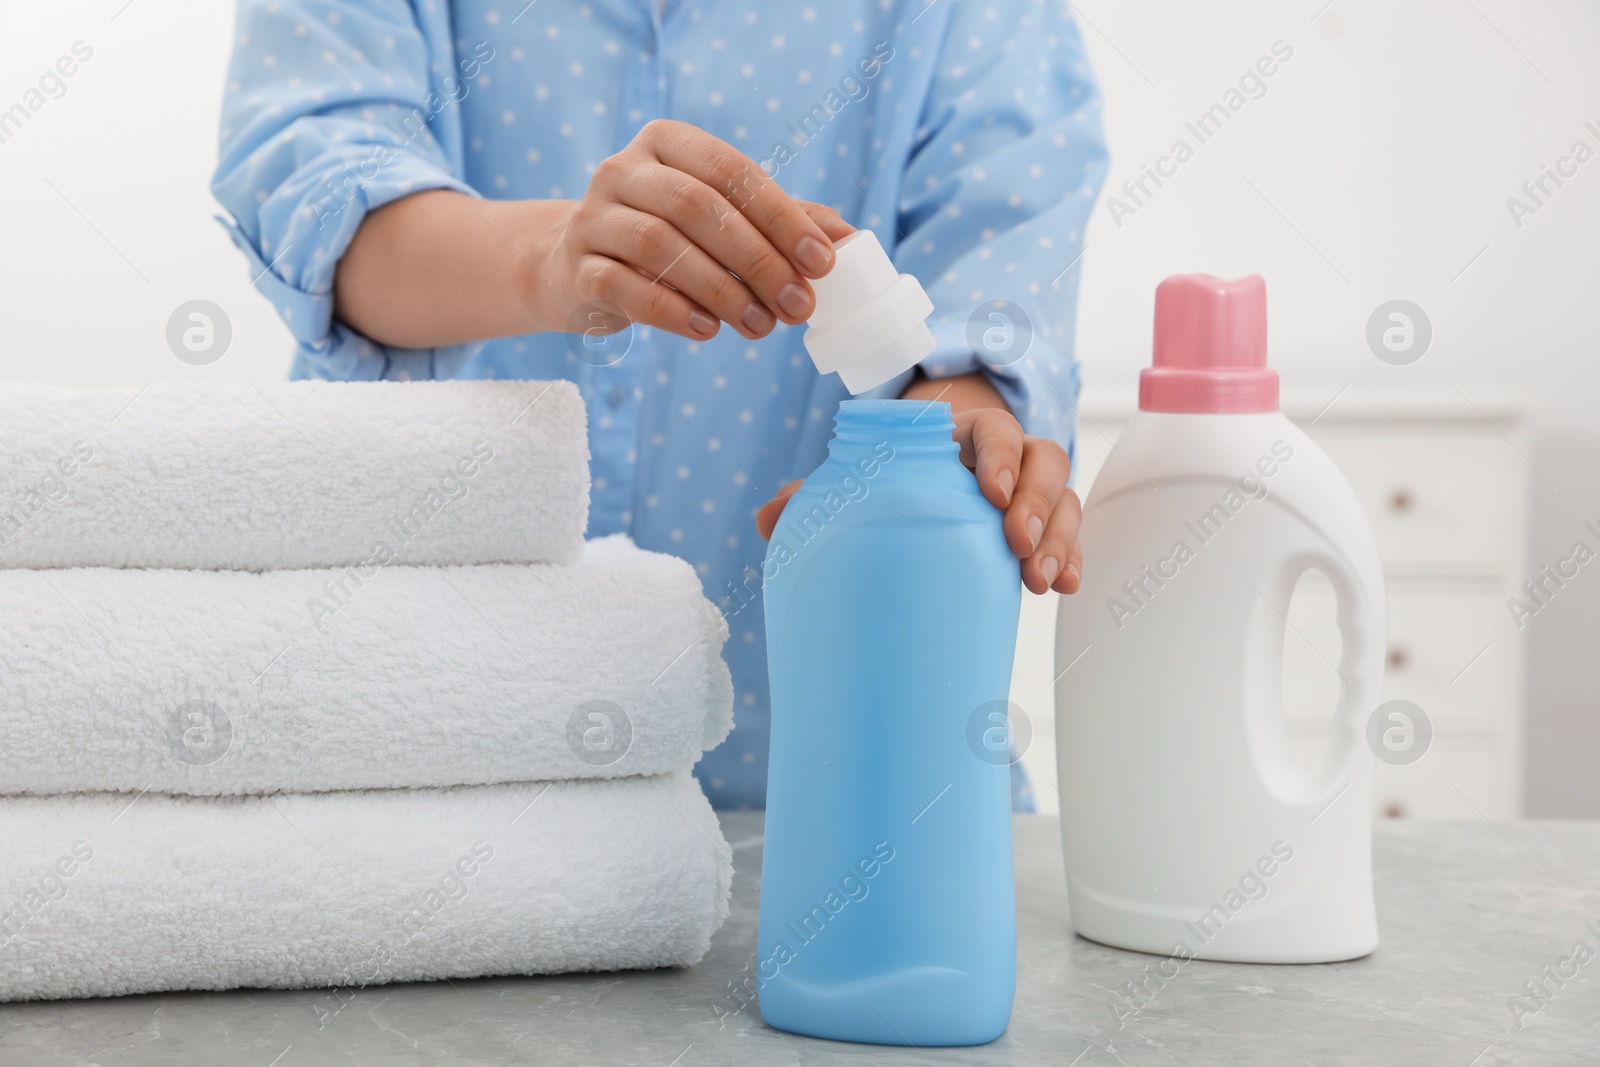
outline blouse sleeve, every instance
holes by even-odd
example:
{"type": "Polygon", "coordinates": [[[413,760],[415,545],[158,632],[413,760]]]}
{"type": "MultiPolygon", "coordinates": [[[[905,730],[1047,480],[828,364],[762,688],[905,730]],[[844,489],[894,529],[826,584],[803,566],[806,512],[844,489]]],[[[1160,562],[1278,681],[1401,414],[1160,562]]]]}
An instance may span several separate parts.
{"type": "Polygon", "coordinates": [[[479,346],[411,350],[379,345],[333,319],[334,270],[368,211],[412,193],[441,187],[476,196],[463,180],[459,104],[486,75],[495,55],[490,43],[452,43],[445,5],[437,0],[240,0],[220,130],[220,156],[211,189],[230,217],[221,220],[247,259],[255,286],[270,300],[298,343],[294,376],[357,379],[444,376],[479,346]]]}

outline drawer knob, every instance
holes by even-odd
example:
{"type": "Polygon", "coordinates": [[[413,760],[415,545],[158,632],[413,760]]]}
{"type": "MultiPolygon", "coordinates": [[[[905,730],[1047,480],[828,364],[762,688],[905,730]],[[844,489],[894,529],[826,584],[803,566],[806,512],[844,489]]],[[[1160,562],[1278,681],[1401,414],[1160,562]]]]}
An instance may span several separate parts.
{"type": "Polygon", "coordinates": [[[1406,810],[1403,804],[1398,801],[1390,801],[1384,808],[1384,816],[1387,818],[1397,819],[1406,817],[1406,810]]]}
{"type": "Polygon", "coordinates": [[[1401,488],[1393,491],[1389,499],[1390,510],[1397,514],[1404,514],[1409,512],[1413,509],[1415,502],[1414,496],[1409,489],[1401,488]]]}
{"type": "Polygon", "coordinates": [[[1387,655],[1387,665],[1392,670],[1403,670],[1410,664],[1410,653],[1404,646],[1394,645],[1389,648],[1387,655]]]}

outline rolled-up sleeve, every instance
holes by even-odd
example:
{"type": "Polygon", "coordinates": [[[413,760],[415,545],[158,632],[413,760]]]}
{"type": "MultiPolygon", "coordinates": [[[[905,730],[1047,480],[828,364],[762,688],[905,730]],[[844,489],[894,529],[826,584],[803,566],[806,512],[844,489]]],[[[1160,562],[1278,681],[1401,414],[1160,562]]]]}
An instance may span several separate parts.
{"type": "Polygon", "coordinates": [[[991,378],[1028,433],[1051,438],[1072,450],[1078,387],[1074,342],[1078,283],[1086,224],[1108,166],[1098,96],[1078,33],[1063,3],[953,4],[916,141],[906,168],[898,210],[896,260],[900,270],[919,276],[936,307],[930,322],[938,347],[920,366],[929,377],[941,378],[982,370],[991,378]]]}
{"type": "Polygon", "coordinates": [[[232,218],[221,220],[247,260],[254,286],[269,299],[297,341],[294,376],[350,379],[442,377],[470,356],[477,346],[416,350],[379,345],[333,318],[335,268],[368,212],[411,193],[443,187],[476,196],[462,179],[459,103],[485,75],[494,53],[488,43],[454,45],[443,2],[394,0],[240,0],[220,131],[220,155],[211,190],[232,218]]]}

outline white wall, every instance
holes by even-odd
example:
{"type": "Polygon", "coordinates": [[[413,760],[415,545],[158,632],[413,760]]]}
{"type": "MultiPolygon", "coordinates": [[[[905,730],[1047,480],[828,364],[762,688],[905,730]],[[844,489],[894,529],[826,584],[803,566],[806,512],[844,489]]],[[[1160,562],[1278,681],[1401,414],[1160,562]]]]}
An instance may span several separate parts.
{"type": "Polygon", "coordinates": [[[0,295],[5,340],[0,345],[0,379],[82,384],[281,379],[287,374],[291,340],[265,301],[252,289],[244,260],[212,217],[218,210],[209,193],[234,6],[221,0],[95,0],[69,4],[8,4],[0,9],[0,111],[10,107],[79,39],[94,52],[66,82],[66,94],[49,101],[0,147],[0,295]],[[176,359],[164,340],[167,318],[181,302],[206,298],[225,308],[235,331],[230,351],[216,364],[195,368],[176,359]]]}
{"type": "Polygon", "coordinates": [[[1600,361],[1584,357],[1596,338],[1589,310],[1600,274],[1600,158],[1594,159],[1518,230],[1505,200],[1580,137],[1600,150],[1600,135],[1584,130],[1585,119],[1600,127],[1600,10],[1590,3],[1536,5],[1490,0],[1335,1],[1310,22],[1324,0],[1296,3],[1137,3],[1085,0],[1080,22],[1104,89],[1113,160],[1108,194],[1154,159],[1259,56],[1280,39],[1294,49],[1260,99],[1249,103],[1136,214],[1115,225],[1104,202],[1088,235],[1080,345],[1095,378],[1128,386],[1147,357],[1153,287],[1165,274],[1198,269],[1220,274],[1262,273],[1269,284],[1272,358],[1290,383],[1320,379],[1378,389],[1396,383],[1459,383],[1529,393],[1551,421],[1590,428],[1600,388],[1600,361]],[[1366,318],[1379,303],[1398,296],[1420,303],[1434,322],[1435,338],[1428,356],[1412,367],[1392,368],[1374,359],[1363,341],[1366,318]]]}
{"type": "MultiPolygon", "coordinates": [[[[1254,99],[1119,228],[1102,204],[1087,237],[1079,346],[1093,387],[1129,391],[1147,355],[1153,286],[1169,272],[1263,273],[1270,287],[1272,357],[1290,387],[1380,391],[1395,385],[1456,383],[1471,397],[1505,391],[1528,396],[1537,414],[1533,559],[1547,562],[1572,542],[1583,519],[1600,518],[1600,435],[1593,412],[1600,396],[1594,303],[1600,288],[1600,158],[1591,161],[1518,229],[1505,201],[1581,137],[1600,150],[1600,91],[1600,9],[1574,0],[1527,5],[1504,0],[1302,0],[1296,3],[1081,0],[1080,23],[1106,95],[1112,194],[1187,133],[1184,129],[1280,39],[1295,50],[1254,99]],[[1365,321],[1375,305],[1398,296],[1420,303],[1435,324],[1432,350],[1412,367],[1384,366],[1364,346],[1365,321]]],[[[207,190],[233,8],[219,0],[88,0],[67,4],[10,4],[0,11],[0,110],[7,107],[80,38],[95,54],[0,152],[2,379],[97,383],[280,378],[287,371],[288,335],[252,289],[240,258],[215,223],[207,190]],[[177,361],[164,344],[165,320],[178,304],[200,296],[222,305],[234,321],[234,346],[220,362],[198,369],[177,361]]],[[[1530,631],[1530,813],[1600,815],[1600,716],[1593,715],[1600,686],[1600,572],[1574,583],[1530,631]]],[[[1050,613],[1036,606],[1028,618],[1045,625],[1050,613]]]]}

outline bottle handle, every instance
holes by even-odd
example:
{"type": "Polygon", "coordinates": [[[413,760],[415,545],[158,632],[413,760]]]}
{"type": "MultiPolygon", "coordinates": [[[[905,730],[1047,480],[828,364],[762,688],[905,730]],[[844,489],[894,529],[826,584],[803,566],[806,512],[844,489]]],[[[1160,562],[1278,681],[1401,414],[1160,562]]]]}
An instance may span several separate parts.
{"type": "Polygon", "coordinates": [[[1267,603],[1258,605],[1257,645],[1259,662],[1275,683],[1276,701],[1253,700],[1252,705],[1272,721],[1270,732],[1259,716],[1251,732],[1258,768],[1271,790],[1285,803],[1324,805],[1353,780],[1362,759],[1367,758],[1364,721],[1381,698],[1382,670],[1373,671],[1373,646],[1382,644],[1383,634],[1370,593],[1346,560],[1334,554],[1313,550],[1283,559],[1261,594],[1267,603]],[[1293,765],[1287,751],[1281,691],[1282,663],[1289,602],[1300,576],[1313,568],[1327,576],[1334,590],[1341,651],[1336,670],[1341,680],[1341,696],[1333,712],[1334,738],[1328,755],[1310,775],[1293,765]]]}

